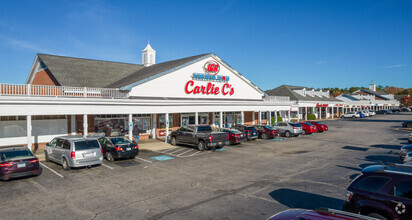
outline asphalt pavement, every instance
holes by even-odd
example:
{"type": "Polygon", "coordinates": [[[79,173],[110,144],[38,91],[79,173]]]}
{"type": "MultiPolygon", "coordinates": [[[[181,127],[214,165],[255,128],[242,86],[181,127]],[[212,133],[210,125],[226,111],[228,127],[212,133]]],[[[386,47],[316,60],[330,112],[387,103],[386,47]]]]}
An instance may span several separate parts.
{"type": "Polygon", "coordinates": [[[412,113],[401,113],[392,115],[379,115],[364,119],[326,121],[330,131],[290,139],[282,138],[274,140],[258,140],[227,147],[215,152],[206,151],[200,152],[188,146],[178,146],[167,149],[151,150],[142,150],[139,156],[132,160],[122,160],[111,163],[105,161],[102,166],[64,171],[60,165],[50,162],[42,162],[43,172],[41,176],[0,182],[0,193],[1,219],[235,219],[265,219],[278,212],[291,208],[304,208],[311,209],[322,207],[341,209],[347,185],[364,167],[375,164],[399,163],[398,154],[399,148],[407,143],[408,131],[398,130],[403,120],[412,120],[412,113]]]}

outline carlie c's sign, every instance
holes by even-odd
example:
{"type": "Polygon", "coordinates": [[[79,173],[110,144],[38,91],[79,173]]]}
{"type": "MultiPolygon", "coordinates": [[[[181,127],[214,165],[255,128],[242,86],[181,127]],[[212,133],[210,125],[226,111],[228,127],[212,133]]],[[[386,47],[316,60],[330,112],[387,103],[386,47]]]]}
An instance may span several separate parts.
{"type": "Polygon", "coordinates": [[[316,107],[328,107],[328,104],[322,104],[318,103],[317,102],[316,107]]]}
{"type": "Polygon", "coordinates": [[[213,95],[217,95],[221,94],[225,96],[227,95],[232,96],[235,91],[233,86],[229,82],[231,77],[222,75],[217,75],[220,70],[220,65],[216,61],[212,60],[206,62],[203,67],[204,73],[193,73],[191,77],[193,78],[185,84],[185,90],[186,94],[198,94],[213,95]],[[203,83],[197,81],[202,81],[207,82],[207,84],[203,83]],[[220,84],[223,83],[223,85],[220,84]]]}

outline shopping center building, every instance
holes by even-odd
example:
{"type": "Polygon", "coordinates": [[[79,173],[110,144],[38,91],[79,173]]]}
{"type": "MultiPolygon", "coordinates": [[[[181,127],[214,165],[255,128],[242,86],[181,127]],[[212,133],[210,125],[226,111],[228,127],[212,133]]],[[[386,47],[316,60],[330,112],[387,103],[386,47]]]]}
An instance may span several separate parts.
{"type": "Polygon", "coordinates": [[[105,133],[109,128],[111,135],[117,135],[123,127],[131,139],[134,124],[142,130],[141,138],[157,138],[167,136],[171,130],[187,124],[208,124],[214,127],[230,127],[236,124],[271,124],[269,118],[279,114],[285,120],[303,120],[309,112],[317,113],[319,119],[330,118],[348,104],[343,100],[329,97],[329,91],[317,91],[304,87],[283,86],[282,91],[277,93],[266,93],[213,53],[198,55],[156,64],[156,52],[149,44],[142,52],[142,65],[68,57],[43,54],[37,54],[25,84],[0,84],[0,146],[17,145],[26,145],[34,149],[40,148],[54,137],[61,135],[76,134],[105,133]]]}

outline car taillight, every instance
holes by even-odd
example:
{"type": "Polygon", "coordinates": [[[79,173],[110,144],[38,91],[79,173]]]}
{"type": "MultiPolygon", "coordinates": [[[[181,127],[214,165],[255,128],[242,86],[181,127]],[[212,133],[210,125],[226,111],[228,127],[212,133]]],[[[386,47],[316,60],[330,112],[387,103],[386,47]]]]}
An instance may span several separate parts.
{"type": "Polygon", "coordinates": [[[228,132],[228,141],[230,138],[230,136],[228,132]]]}
{"type": "Polygon", "coordinates": [[[297,127],[292,127],[292,129],[297,129],[297,127]]]}
{"type": "Polygon", "coordinates": [[[115,147],[115,150],[120,151],[124,150],[123,149],[122,147],[115,147]]]}
{"type": "Polygon", "coordinates": [[[134,149],[138,149],[139,147],[140,146],[136,145],[135,144],[134,149]]]}
{"type": "Polygon", "coordinates": [[[101,148],[101,155],[103,155],[103,148],[101,148]]]}
{"type": "Polygon", "coordinates": [[[238,137],[241,135],[237,134],[233,136],[238,137]]]}
{"type": "Polygon", "coordinates": [[[252,132],[252,130],[246,130],[246,132],[252,132]]]}
{"type": "Polygon", "coordinates": [[[72,157],[73,159],[77,156],[75,156],[75,152],[71,151],[73,152],[70,152],[71,159],[72,157]]]}
{"type": "Polygon", "coordinates": [[[13,166],[13,162],[7,162],[3,163],[0,163],[0,167],[9,167],[13,166]]]}
{"type": "Polygon", "coordinates": [[[345,199],[348,203],[351,199],[353,195],[353,192],[349,191],[346,191],[345,198],[345,199]]]}
{"type": "Polygon", "coordinates": [[[34,159],[29,161],[31,162],[29,163],[35,163],[39,162],[39,159],[34,159]]]}
{"type": "MultiPolygon", "coordinates": [[[[211,143],[213,140],[213,136],[211,135],[210,134],[208,138],[211,143]]],[[[229,137],[229,134],[228,135],[229,137]]]]}

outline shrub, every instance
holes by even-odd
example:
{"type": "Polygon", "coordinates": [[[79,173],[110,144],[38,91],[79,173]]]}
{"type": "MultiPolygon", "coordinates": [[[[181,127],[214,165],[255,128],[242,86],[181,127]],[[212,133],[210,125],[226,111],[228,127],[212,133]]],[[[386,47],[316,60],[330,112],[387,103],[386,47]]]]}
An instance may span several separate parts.
{"type": "Polygon", "coordinates": [[[335,114],[334,113],[333,118],[337,118],[339,117],[335,114]]]}
{"type": "MultiPolygon", "coordinates": [[[[277,122],[282,122],[283,120],[281,116],[277,116],[277,122]]],[[[275,116],[271,117],[271,124],[274,124],[275,122],[275,117],[273,117],[275,116]]]]}
{"type": "Polygon", "coordinates": [[[316,120],[316,116],[312,113],[308,113],[310,114],[307,114],[307,120],[316,120]]]}

